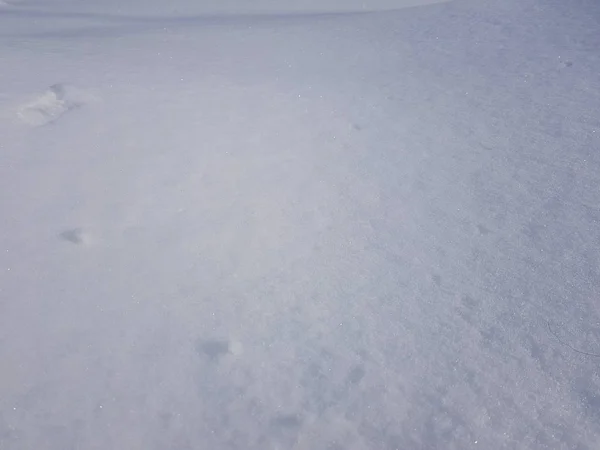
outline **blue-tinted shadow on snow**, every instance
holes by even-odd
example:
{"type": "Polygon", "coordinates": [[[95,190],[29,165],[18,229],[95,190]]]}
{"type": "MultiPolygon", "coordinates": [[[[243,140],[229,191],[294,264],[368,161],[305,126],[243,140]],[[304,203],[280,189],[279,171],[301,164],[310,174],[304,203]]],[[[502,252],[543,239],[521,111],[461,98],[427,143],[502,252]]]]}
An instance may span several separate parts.
{"type": "MultiPolygon", "coordinates": [[[[23,38],[36,39],[47,38],[66,39],[78,37],[97,37],[129,35],[173,28],[224,26],[235,26],[252,24],[254,26],[267,26],[271,24],[296,24],[311,21],[378,13],[384,11],[367,9],[358,11],[347,10],[341,11],[303,11],[281,12],[208,13],[184,15],[137,15],[90,12],[70,12],[20,7],[0,10],[0,30],[9,28],[1,25],[3,21],[11,21],[10,28],[18,31],[0,31],[1,38],[23,38]],[[27,22],[33,20],[39,21],[33,26],[14,26],[19,21],[27,22]],[[25,31],[33,28],[40,31],[25,31]]],[[[425,0],[417,4],[401,5],[396,9],[387,10],[387,13],[413,7],[434,3],[443,3],[449,0],[425,0]]]]}

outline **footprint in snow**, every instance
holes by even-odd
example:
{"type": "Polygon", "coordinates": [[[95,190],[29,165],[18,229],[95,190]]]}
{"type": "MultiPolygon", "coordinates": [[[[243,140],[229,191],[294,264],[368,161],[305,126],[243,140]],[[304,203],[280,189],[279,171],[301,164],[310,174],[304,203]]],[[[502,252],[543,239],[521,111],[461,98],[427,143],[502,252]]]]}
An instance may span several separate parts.
{"type": "Polygon", "coordinates": [[[51,86],[43,93],[19,108],[17,114],[20,119],[27,124],[34,126],[41,126],[52,123],[59,119],[68,112],[81,107],[89,103],[93,100],[92,96],[84,91],[68,84],[59,83],[51,86]]]}
{"type": "Polygon", "coordinates": [[[75,228],[73,229],[69,229],[64,231],[60,233],[59,237],[63,240],[72,244],[77,245],[88,245],[91,241],[89,233],[84,230],[80,228],[75,228]]]}
{"type": "Polygon", "coordinates": [[[234,341],[215,339],[200,339],[196,341],[195,350],[198,355],[207,357],[212,362],[218,362],[223,357],[229,354],[235,356],[239,356],[242,352],[242,347],[241,343],[234,341]]]}

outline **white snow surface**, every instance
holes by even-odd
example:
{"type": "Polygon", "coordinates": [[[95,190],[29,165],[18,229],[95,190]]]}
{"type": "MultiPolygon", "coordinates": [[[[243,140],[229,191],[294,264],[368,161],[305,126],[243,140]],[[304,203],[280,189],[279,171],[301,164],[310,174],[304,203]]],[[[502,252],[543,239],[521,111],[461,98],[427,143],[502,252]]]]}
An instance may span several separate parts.
{"type": "Polygon", "coordinates": [[[0,450],[326,449],[600,449],[600,4],[591,0],[459,0],[435,4],[423,1],[281,1],[5,0],[0,7],[0,450]]]}

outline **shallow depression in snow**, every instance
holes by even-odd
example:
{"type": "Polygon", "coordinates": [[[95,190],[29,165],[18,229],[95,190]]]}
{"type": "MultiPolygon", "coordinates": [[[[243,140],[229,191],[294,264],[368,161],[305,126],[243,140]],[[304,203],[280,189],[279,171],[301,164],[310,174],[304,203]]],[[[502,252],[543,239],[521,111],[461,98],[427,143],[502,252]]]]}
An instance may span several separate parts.
{"type": "Polygon", "coordinates": [[[34,126],[40,126],[52,123],[57,120],[70,111],[81,107],[95,100],[94,96],[69,84],[59,83],[52,85],[43,93],[28,102],[19,108],[17,114],[20,119],[26,124],[34,126]]]}

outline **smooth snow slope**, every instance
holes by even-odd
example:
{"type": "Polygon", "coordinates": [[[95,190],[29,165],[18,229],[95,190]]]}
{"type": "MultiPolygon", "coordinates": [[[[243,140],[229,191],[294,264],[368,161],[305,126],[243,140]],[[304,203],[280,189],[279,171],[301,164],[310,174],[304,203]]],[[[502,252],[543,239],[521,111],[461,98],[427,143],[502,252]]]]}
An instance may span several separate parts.
{"type": "MultiPolygon", "coordinates": [[[[159,15],[159,2],[127,2],[124,13],[116,2],[21,0],[0,7],[0,449],[119,449],[597,449],[600,444],[600,81],[600,8],[592,1],[508,0],[502,2],[465,0],[369,14],[261,14],[224,14],[204,11],[159,15]]],[[[177,2],[189,12],[199,4],[177,2]]]]}
{"type": "MultiPolygon", "coordinates": [[[[107,0],[99,2],[88,0],[29,0],[18,5],[24,8],[30,8],[38,11],[42,9],[48,12],[65,13],[69,15],[80,14],[85,12],[106,17],[110,15],[130,13],[138,16],[159,15],[205,15],[226,14],[230,15],[283,14],[345,13],[354,12],[365,12],[398,10],[402,8],[426,5],[445,2],[449,0],[303,0],[179,0],[107,0]]],[[[14,0],[15,4],[20,0],[14,0]]]]}

